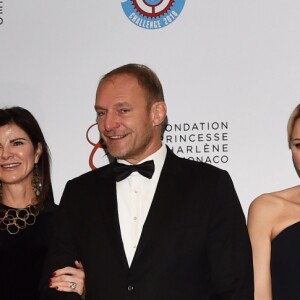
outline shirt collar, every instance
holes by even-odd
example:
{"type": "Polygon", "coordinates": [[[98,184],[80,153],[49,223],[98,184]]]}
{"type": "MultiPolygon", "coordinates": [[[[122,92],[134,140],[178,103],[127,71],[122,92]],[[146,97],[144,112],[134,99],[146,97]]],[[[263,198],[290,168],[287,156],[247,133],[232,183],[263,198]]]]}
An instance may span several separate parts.
{"type": "MultiPolygon", "coordinates": [[[[156,171],[159,171],[159,174],[163,166],[167,153],[167,148],[165,144],[163,143],[162,142],[162,146],[155,152],[141,161],[140,160],[139,164],[149,160],[153,160],[154,162],[155,168],[155,173],[157,173],[156,171]]],[[[118,162],[124,164],[131,164],[126,161],[127,160],[117,159],[117,160],[118,162]]]]}

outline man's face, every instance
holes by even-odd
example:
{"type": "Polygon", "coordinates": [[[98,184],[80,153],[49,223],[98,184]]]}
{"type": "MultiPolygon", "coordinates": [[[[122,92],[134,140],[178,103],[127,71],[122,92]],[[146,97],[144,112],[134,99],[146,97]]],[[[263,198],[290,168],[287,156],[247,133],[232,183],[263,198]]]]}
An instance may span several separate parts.
{"type": "Polygon", "coordinates": [[[137,163],[145,158],[159,149],[161,145],[160,136],[157,126],[155,111],[156,102],[150,107],[147,106],[146,96],[143,90],[139,85],[137,79],[129,75],[121,74],[123,75],[116,75],[102,83],[97,92],[95,107],[98,118],[98,126],[101,136],[107,147],[111,155],[117,158],[124,159],[133,164],[137,163]]]}

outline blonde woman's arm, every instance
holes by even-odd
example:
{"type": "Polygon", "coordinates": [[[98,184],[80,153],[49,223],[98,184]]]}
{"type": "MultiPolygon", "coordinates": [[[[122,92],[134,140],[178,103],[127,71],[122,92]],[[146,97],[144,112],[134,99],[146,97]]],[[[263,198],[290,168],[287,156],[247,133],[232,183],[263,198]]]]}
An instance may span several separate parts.
{"type": "Polygon", "coordinates": [[[262,195],[253,201],[250,206],[248,214],[248,229],[252,246],[254,270],[254,278],[255,300],[272,300],[271,275],[270,269],[271,247],[271,238],[274,216],[275,215],[274,206],[270,200],[270,196],[262,195]]]}

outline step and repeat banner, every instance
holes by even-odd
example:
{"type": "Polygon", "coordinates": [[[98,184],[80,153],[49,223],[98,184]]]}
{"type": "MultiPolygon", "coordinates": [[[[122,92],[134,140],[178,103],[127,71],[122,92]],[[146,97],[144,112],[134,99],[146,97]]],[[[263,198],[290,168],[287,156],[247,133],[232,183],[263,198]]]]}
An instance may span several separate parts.
{"type": "Polygon", "coordinates": [[[95,125],[96,115],[93,108],[96,88],[101,76],[115,67],[129,63],[143,63],[155,70],[162,82],[168,107],[168,122],[163,141],[179,156],[211,164],[230,172],[246,215],[250,202],[261,193],[274,191],[298,184],[299,180],[293,167],[286,135],[286,125],[290,113],[300,101],[300,2],[291,0],[208,0],[96,0],[81,1],[77,0],[1,0],[0,6],[0,107],[19,105],[27,108],[35,115],[43,130],[52,153],[52,173],[55,198],[58,204],[67,180],[108,163],[108,159],[99,142],[98,130],[95,125]]]}

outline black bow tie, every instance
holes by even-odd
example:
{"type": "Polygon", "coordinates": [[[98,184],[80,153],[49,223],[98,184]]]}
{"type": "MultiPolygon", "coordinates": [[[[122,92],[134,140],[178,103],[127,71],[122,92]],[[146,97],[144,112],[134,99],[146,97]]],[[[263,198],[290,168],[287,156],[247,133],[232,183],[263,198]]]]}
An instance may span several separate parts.
{"type": "Polygon", "coordinates": [[[124,179],[129,176],[132,172],[136,171],[140,173],[142,175],[150,179],[153,175],[154,171],[154,162],[155,161],[151,160],[143,163],[142,164],[132,165],[121,164],[117,162],[115,162],[114,171],[116,179],[117,183],[118,182],[124,179]]]}

